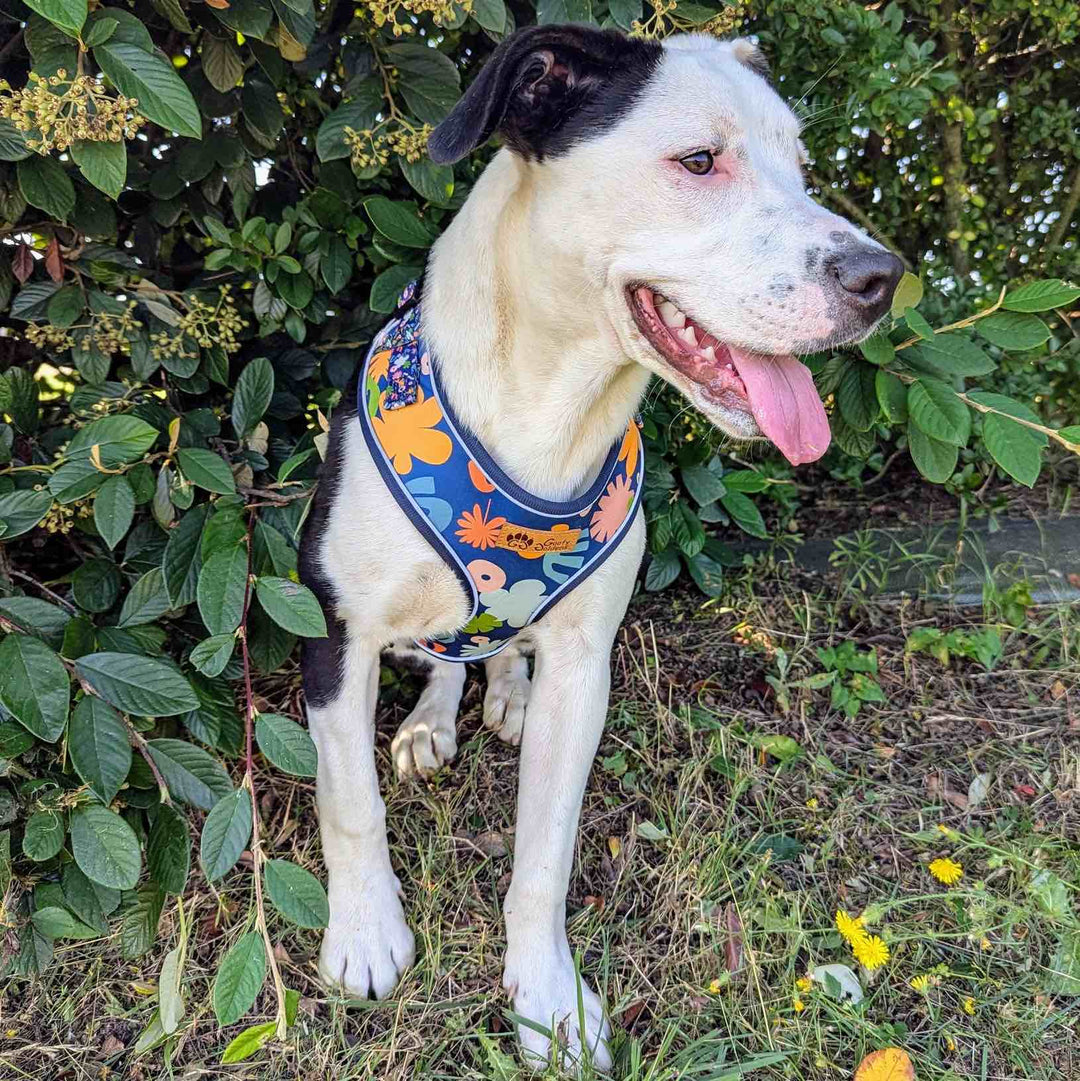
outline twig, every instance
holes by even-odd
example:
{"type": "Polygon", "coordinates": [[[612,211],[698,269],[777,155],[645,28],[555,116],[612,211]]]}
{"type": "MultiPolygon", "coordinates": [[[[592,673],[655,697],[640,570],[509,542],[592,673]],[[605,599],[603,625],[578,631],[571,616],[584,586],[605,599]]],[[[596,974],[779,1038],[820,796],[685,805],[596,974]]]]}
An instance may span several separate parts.
{"type": "Polygon", "coordinates": [[[250,607],[252,579],[251,555],[252,551],[252,530],[257,515],[250,515],[246,538],[248,563],[243,607],[239,635],[241,646],[245,693],[245,773],[242,785],[249,792],[252,808],[252,850],[256,911],[256,924],[262,937],[273,980],[277,1005],[277,1037],[284,1040],[287,1030],[285,994],[284,986],[267,928],[262,888],[262,865],[265,858],[262,851],[260,833],[260,819],[253,777],[253,725],[255,710],[247,636],[248,615],[250,607]]]}
{"type": "Polygon", "coordinates": [[[39,582],[30,575],[12,568],[9,572],[10,576],[19,578],[30,583],[43,593],[44,593],[73,614],[78,615],[78,609],[67,600],[39,582]]]}
{"type": "MultiPolygon", "coordinates": [[[[150,752],[146,741],[127,719],[123,718],[129,741],[132,747],[140,753],[150,769],[158,785],[161,803],[171,805],[171,796],[166,782],[150,752]]],[[[91,688],[86,688],[91,693],[97,694],[91,688]]]]}

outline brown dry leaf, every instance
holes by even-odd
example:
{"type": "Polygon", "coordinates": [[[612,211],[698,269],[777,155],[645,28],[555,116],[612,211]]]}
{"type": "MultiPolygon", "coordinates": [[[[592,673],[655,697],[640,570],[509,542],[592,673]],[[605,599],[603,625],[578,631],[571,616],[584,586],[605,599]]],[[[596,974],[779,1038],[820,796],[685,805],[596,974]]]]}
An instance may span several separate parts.
{"type": "Polygon", "coordinates": [[[887,759],[893,758],[897,753],[897,748],[884,745],[876,744],[874,747],[875,753],[880,757],[887,759]]]}
{"type": "Polygon", "coordinates": [[[1053,701],[1057,701],[1064,697],[1067,692],[1067,689],[1064,683],[1060,680],[1055,680],[1050,689],[1050,695],[1053,701]]]}
{"type": "Polygon", "coordinates": [[[907,1053],[900,1048],[890,1047],[872,1053],[864,1058],[855,1073],[855,1081],[915,1081],[915,1072],[914,1067],[907,1053]]]}
{"type": "Polygon", "coordinates": [[[65,269],[58,239],[54,235],[47,247],[45,260],[46,270],[53,281],[59,283],[63,280],[65,269]]]}
{"type": "Polygon", "coordinates": [[[967,796],[950,788],[944,775],[938,772],[927,774],[926,786],[929,794],[934,799],[942,799],[961,811],[966,812],[969,806],[969,802],[967,796]]]}
{"type": "Polygon", "coordinates": [[[12,272],[22,285],[33,274],[34,261],[30,247],[24,243],[20,243],[17,248],[12,263],[12,272]]]}
{"type": "Polygon", "coordinates": [[[612,859],[617,859],[621,851],[621,843],[617,837],[609,837],[607,841],[609,851],[611,854],[612,859]]]}
{"type": "Polygon", "coordinates": [[[727,971],[733,974],[741,970],[743,961],[743,951],[744,943],[741,923],[735,904],[730,902],[725,906],[724,923],[727,934],[725,944],[725,964],[727,971]]]}
{"type": "Polygon", "coordinates": [[[112,1056],[124,1050],[125,1046],[116,1036],[108,1035],[101,1046],[101,1053],[106,1056],[112,1056]]]}

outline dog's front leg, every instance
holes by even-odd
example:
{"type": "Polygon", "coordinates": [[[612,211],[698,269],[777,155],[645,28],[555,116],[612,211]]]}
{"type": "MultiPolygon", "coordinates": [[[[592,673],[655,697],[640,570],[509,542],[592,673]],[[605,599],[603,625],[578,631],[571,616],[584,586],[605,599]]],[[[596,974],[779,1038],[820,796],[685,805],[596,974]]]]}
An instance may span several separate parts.
{"type": "Polygon", "coordinates": [[[305,672],[309,665],[341,663],[341,681],[333,700],[308,707],[309,728],[318,750],[317,796],[323,853],[329,876],[330,921],[322,942],[318,973],[325,982],[356,996],[381,998],[389,994],[414,956],[414,937],[405,921],[399,895],[400,885],[391,868],[385,825],[385,807],[379,792],[374,756],[374,718],[380,666],[379,644],[348,633],[342,659],[305,654],[305,672]]]}
{"type": "MultiPolygon", "coordinates": [[[[558,1055],[577,1061],[581,1053],[576,975],[565,931],[565,902],[584,787],[604,724],[608,700],[611,632],[593,628],[556,628],[538,641],[534,680],[523,731],[513,878],[504,905],[508,941],[503,985],[512,996],[515,1011],[555,1032],[561,1047],[558,1055]]],[[[606,1044],[610,1034],[602,1003],[591,988],[582,985],[586,1041],[596,1066],[607,1070],[612,1062],[606,1044]]],[[[540,1069],[550,1058],[550,1040],[533,1030],[519,1025],[518,1033],[527,1063],[540,1069]]]]}

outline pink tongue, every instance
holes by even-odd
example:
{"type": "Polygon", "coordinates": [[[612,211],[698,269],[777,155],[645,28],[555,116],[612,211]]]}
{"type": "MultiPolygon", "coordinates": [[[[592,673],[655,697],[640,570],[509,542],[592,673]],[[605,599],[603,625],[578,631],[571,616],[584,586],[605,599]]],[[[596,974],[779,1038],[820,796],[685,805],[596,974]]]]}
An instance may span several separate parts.
{"type": "Polygon", "coordinates": [[[831,435],[828,419],[808,368],[791,356],[755,354],[728,347],[736,368],[746,387],[751,410],[763,434],[773,442],[794,466],[820,459],[829,446],[831,435]]]}

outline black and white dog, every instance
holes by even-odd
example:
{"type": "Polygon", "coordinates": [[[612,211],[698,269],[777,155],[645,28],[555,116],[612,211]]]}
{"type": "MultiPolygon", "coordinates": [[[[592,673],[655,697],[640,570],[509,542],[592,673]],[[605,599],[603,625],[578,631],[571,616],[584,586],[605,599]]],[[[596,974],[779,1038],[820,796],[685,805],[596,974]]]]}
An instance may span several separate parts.
{"type": "MultiPolygon", "coordinates": [[[[435,161],[456,162],[497,133],[504,144],[432,251],[423,288],[422,327],[447,403],[505,473],[524,489],[546,500],[568,500],[589,488],[655,374],[670,383],[729,437],[771,440],[793,464],[816,460],[828,447],[830,426],[808,370],[792,356],[864,339],[887,310],[902,269],[897,258],[805,195],[798,120],[764,78],[761,56],[751,43],[686,34],[657,44],[583,26],[525,28],[502,42],[428,146],[435,161]]],[[[335,410],[327,461],[303,540],[301,574],[326,607],[331,636],[307,643],[303,664],[309,725],[319,751],[317,794],[331,913],[319,960],[322,978],[354,995],[386,997],[415,954],[388,848],[373,748],[380,655],[388,646],[461,628],[471,613],[460,580],[397,504],[364,441],[354,401],[335,410]]],[[[610,649],[631,594],[644,546],[645,524],[639,511],[618,548],[590,577],[487,664],[484,724],[522,748],[513,878],[505,899],[507,947],[503,982],[518,1013],[558,1032],[571,1059],[585,1041],[601,1069],[610,1065],[603,1004],[584,987],[585,1032],[579,1032],[576,978],[565,932],[565,902],[581,800],[608,708],[610,649]],[[532,683],[520,645],[536,653],[532,683]]],[[[399,773],[430,772],[452,757],[464,665],[434,661],[424,693],[392,744],[399,773]]],[[[522,1025],[518,1033],[529,1061],[545,1061],[551,1050],[548,1039],[522,1025]]]]}

